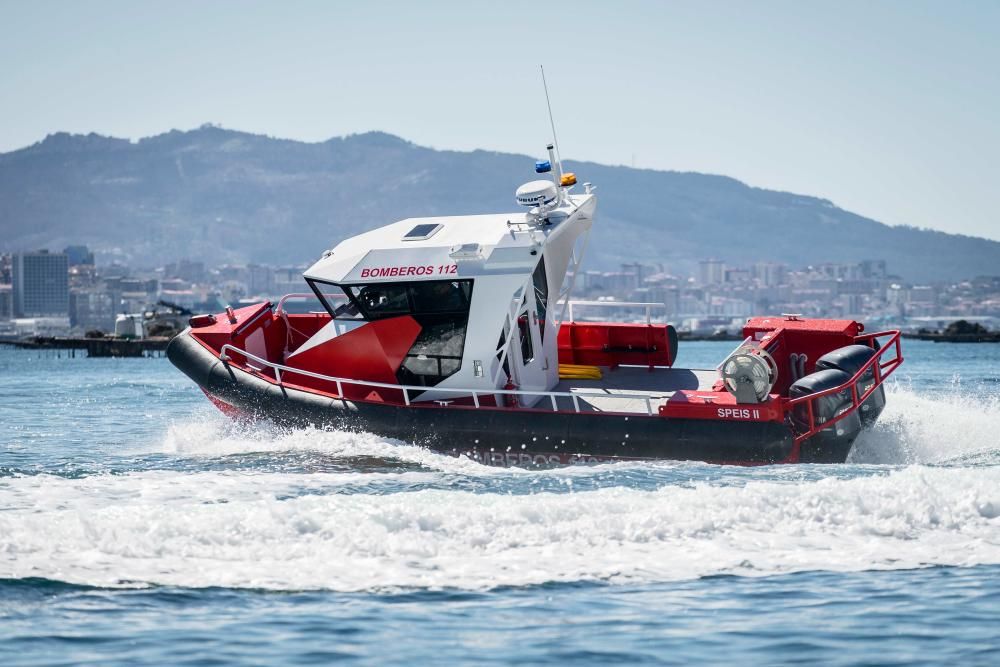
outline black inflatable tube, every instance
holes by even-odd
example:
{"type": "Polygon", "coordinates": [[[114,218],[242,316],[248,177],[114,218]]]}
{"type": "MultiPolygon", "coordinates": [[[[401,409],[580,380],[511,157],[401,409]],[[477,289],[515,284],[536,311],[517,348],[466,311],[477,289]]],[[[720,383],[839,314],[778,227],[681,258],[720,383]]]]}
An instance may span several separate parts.
{"type": "MultiPolygon", "coordinates": [[[[874,348],[858,344],[843,347],[826,354],[816,361],[816,369],[837,369],[845,372],[852,377],[875,355],[878,348],[874,348]]],[[[884,385],[879,385],[864,401],[860,409],[860,418],[864,426],[869,426],[875,422],[885,407],[886,400],[884,385]]],[[[857,383],[857,389],[859,396],[864,394],[876,380],[875,369],[871,367],[857,383]]]]}

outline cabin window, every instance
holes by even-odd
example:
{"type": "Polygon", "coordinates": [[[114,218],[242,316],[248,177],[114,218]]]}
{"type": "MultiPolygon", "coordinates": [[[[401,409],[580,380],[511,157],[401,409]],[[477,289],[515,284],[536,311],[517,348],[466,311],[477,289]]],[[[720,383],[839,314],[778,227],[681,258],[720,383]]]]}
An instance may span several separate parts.
{"type": "Polygon", "coordinates": [[[525,306],[517,318],[517,322],[522,359],[522,363],[526,365],[533,360],[533,344],[531,335],[529,318],[530,314],[525,306]]]}
{"type": "Polygon", "coordinates": [[[472,280],[457,280],[455,281],[434,281],[346,286],[347,292],[353,302],[357,304],[366,319],[374,320],[403,315],[416,315],[436,313],[468,313],[471,299],[472,280]]]}
{"type": "Polygon", "coordinates": [[[421,322],[422,329],[413,345],[407,354],[397,375],[401,383],[431,386],[460,370],[462,360],[467,324],[467,316],[459,321],[451,318],[432,322],[421,322]]]}
{"type": "Polygon", "coordinates": [[[354,301],[344,292],[340,286],[330,283],[306,279],[306,281],[317,297],[324,309],[330,314],[333,319],[342,320],[354,320],[363,319],[360,309],[354,301]]]}
{"type": "Polygon", "coordinates": [[[498,362],[502,362],[502,368],[506,377],[510,379],[511,375],[508,356],[505,352],[505,346],[510,328],[509,315],[505,320],[503,329],[501,331],[497,345],[496,358],[498,362]]]}
{"type": "Polygon", "coordinates": [[[335,319],[342,319],[353,320],[362,319],[360,311],[356,304],[353,301],[347,300],[335,308],[332,314],[335,319]]]}
{"type": "Polygon", "coordinates": [[[471,298],[472,282],[468,280],[461,281],[435,281],[412,284],[409,289],[413,312],[420,313],[468,312],[471,298]]]}
{"type": "Polygon", "coordinates": [[[540,340],[544,343],[544,338],[546,326],[548,291],[544,255],[533,273],[533,284],[535,296],[536,313],[539,325],[540,340]]]}
{"type": "MultiPolygon", "coordinates": [[[[366,320],[370,321],[410,315],[419,323],[421,330],[398,370],[397,377],[401,384],[425,386],[433,386],[461,369],[473,285],[471,280],[447,280],[342,286],[354,311],[366,320]]],[[[314,283],[319,281],[309,281],[333,317],[339,317],[314,283]]]]}
{"type": "Polygon", "coordinates": [[[412,310],[409,299],[408,290],[405,285],[381,285],[377,284],[366,286],[351,286],[347,288],[353,302],[359,306],[366,319],[373,320],[410,314],[412,310]]]}

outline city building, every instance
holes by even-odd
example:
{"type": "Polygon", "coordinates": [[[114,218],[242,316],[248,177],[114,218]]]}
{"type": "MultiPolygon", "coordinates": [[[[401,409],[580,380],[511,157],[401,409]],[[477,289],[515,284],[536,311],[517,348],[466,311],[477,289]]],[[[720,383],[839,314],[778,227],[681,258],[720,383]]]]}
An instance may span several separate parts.
{"type": "Polygon", "coordinates": [[[754,276],[763,287],[775,287],[783,284],[785,280],[786,267],[784,264],[771,262],[759,262],[754,265],[753,272],[754,276]]]}
{"type": "Polygon", "coordinates": [[[72,267],[84,265],[91,266],[95,265],[94,255],[86,245],[72,245],[65,248],[63,252],[67,255],[69,267],[72,267]]]}
{"type": "Polygon", "coordinates": [[[114,324],[117,313],[116,306],[111,294],[96,288],[75,288],[70,291],[70,325],[86,330],[98,330],[106,332],[114,331],[114,324]]]}
{"type": "MultiPolygon", "coordinates": [[[[795,267],[772,261],[750,262],[745,266],[729,265],[718,259],[701,260],[693,274],[671,273],[677,269],[659,264],[623,263],[617,271],[593,270],[581,272],[572,296],[577,300],[642,302],[663,305],[653,310],[653,317],[666,318],[682,329],[711,334],[723,328],[735,331],[750,314],[799,313],[806,317],[847,317],[862,320],[874,327],[916,330],[962,319],[988,323],[1000,318],[1000,276],[978,276],[954,283],[915,284],[889,272],[884,260],[869,260],[853,263],[826,263],[795,267]]],[[[38,333],[71,327],[79,334],[92,330],[112,331],[115,317],[121,313],[143,312],[162,300],[196,312],[219,312],[227,306],[278,298],[291,292],[313,297],[302,277],[304,267],[251,264],[226,265],[207,271],[201,263],[182,259],[157,269],[135,269],[120,262],[100,266],[84,263],[92,257],[85,246],[68,246],[65,253],[34,252],[0,256],[0,319],[3,331],[38,333]]],[[[622,317],[628,313],[601,308],[575,311],[577,317],[622,317]]],[[[309,308],[309,298],[291,301],[289,308],[309,308]]]]}
{"type": "Polygon", "coordinates": [[[725,264],[722,260],[714,259],[707,259],[699,261],[699,280],[701,285],[715,285],[722,284],[725,280],[725,264]]]}
{"type": "Polygon", "coordinates": [[[12,282],[14,315],[18,318],[45,317],[69,317],[69,295],[68,258],[65,253],[51,253],[45,250],[35,252],[15,253],[12,260],[12,282]]]}
{"type": "Polygon", "coordinates": [[[267,296],[273,293],[275,282],[275,275],[274,271],[271,267],[254,264],[247,265],[247,284],[249,295],[262,295],[267,296]]]}
{"type": "Polygon", "coordinates": [[[0,320],[9,320],[13,318],[13,292],[12,285],[8,284],[0,284],[0,320]]]}

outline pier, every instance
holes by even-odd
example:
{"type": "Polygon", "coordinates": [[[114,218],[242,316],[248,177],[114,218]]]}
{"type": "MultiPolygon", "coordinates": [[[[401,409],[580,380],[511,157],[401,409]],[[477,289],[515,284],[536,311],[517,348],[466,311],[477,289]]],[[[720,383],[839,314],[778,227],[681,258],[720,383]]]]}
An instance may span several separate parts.
{"type": "Polygon", "coordinates": [[[136,339],[108,337],[98,338],[47,336],[35,336],[27,338],[10,338],[0,339],[0,345],[7,345],[23,349],[66,350],[74,357],[78,351],[85,352],[87,357],[159,357],[164,356],[170,337],[152,337],[136,339]]]}

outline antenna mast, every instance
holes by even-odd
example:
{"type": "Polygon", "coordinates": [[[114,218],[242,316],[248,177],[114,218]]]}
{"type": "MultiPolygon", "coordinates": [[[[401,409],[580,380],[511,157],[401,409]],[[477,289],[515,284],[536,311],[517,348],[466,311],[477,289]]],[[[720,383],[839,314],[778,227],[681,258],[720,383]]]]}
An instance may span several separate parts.
{"type": "Polygon", "coordinates": [[[544,66],[540,65],[541,74],[543,83],[550,122],[557,161],[559,164],[559,170],[561,173],[561,158],[554,122],[548,89],[544,71],[544,66]]]}

